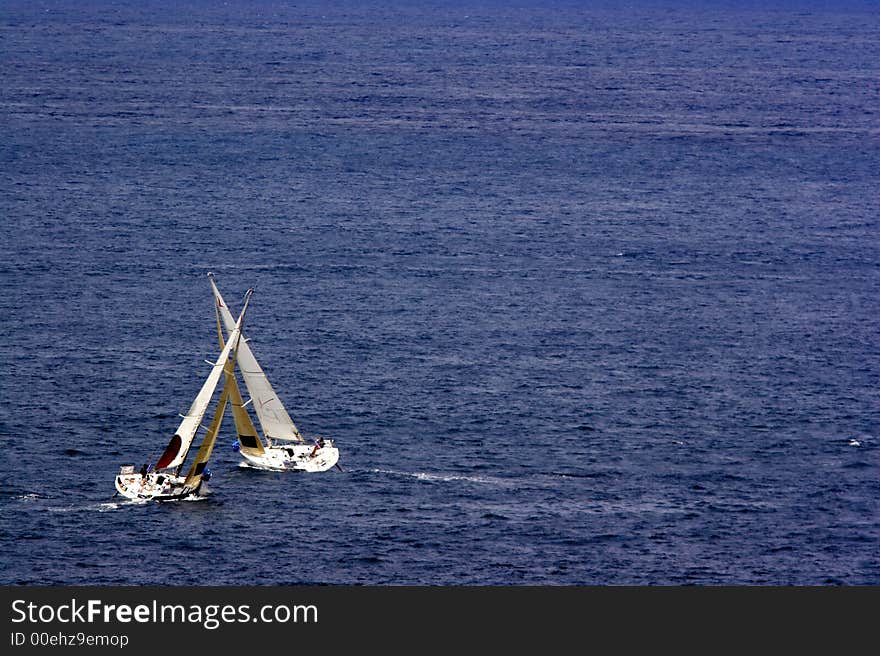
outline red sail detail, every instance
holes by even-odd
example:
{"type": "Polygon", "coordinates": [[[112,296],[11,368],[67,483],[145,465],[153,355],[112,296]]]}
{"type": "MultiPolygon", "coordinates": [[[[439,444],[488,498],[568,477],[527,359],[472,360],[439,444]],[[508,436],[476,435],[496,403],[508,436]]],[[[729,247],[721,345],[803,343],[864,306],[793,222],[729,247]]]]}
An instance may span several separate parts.
{"type": "Polygon", "coordinates": [[[156,464],[155,469],[158,470],[167,467],[175,458],[177,456],[181,446],[181,439],[179,435],[175,434],[172,438],[159,460],[156,464]]]}

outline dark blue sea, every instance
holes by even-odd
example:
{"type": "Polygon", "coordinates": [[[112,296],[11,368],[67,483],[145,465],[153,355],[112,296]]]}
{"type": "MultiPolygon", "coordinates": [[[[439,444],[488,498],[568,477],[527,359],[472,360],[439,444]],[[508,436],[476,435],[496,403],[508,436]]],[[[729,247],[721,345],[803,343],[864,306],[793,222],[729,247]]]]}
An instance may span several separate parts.
{"type": "Polygon", "coordinates": [[[880,585],[880,8],[872,2],[758,2],[320,1],[6,0],[0,4],[0,317],[0,583],[15,585],[752,585],[880,585]],[[112,495],[119,465],[156,461],[218,355],[209,272],[236,313],[249,286],[256,288],[244,326],[252,348],[301,431],[337,441],[341,468],[316,475],[241,469],[229,414],[211,461],[211,496],[199,502],[133,504],[112,495]]]}

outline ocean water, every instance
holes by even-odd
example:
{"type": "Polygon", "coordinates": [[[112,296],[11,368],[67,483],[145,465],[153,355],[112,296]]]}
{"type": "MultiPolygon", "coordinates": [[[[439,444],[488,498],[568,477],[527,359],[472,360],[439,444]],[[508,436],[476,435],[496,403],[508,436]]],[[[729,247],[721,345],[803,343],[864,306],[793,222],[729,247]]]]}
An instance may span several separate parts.
{"type": "Polygon", "coordinates": [[[0,4],[0,315],[0,583],[30,585],[207,584],[480,585],[880,585],[880,12],[873,3],[608,2],[250,2],[6,2],[0,4]],[[236,312],[248,287],[256,287],[244,329],[256,354],[302,432],[336,439],[342,469],[312,476],[241,469],[228,416],[212,460],[211,496],[200,502],[134,505],[112,497],[119,465],[156,460],[218,354],[208,271],[236,312]]]}

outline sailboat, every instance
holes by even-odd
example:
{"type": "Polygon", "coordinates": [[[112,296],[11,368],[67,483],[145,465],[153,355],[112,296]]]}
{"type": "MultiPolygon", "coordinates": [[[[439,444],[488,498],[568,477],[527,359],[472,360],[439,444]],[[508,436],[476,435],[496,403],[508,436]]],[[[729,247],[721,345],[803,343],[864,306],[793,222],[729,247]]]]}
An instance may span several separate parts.
{"type": "Polygon", "coordinates": [[[123,465],[115,479],[115,486],[118,493],[131,500],[144,500],[167,501],[203,497],[203,485],[210,476],[207,464],[213,449],[230,396],[230,380],[234,381],[234,367],[241,341],[241,328],[253,289],[247,292],[243,310],[231,330],[228,342],[222,348],[219,358],[213,363],[211,371],[164,451],[152,469],[145,465],[136,473],[134,465],[123,465]],[[225,383],[211,421],[191,466],[185,475],[181,473],[187,456],[219,383],[221,374],[225,374],[225,383]]]}
{"type": "MultiPolygon", "coordinates": [[[[293,421],[255,357],[246,337],[241,339],[238,351],[237,364],[251,398],[244,403],[236,382],[230,381],[230,403],[238,435],[238,439],[234,446],[250,467],[278,471],[324,472],[335,466],[341,469],[338,464],[339,451],[330,438],[316,437],[313,443],[307,442],[293,421]],[[248,405],[252,405],[263,433],[261,438],[248,412],[248,405]]],[[[222,347],[224,328],[230,332],[230,340],[234,326],[233,317],[217,288],[213,274],[208,273],[215,300],[215,314],[219,340],[222,347]]]]}

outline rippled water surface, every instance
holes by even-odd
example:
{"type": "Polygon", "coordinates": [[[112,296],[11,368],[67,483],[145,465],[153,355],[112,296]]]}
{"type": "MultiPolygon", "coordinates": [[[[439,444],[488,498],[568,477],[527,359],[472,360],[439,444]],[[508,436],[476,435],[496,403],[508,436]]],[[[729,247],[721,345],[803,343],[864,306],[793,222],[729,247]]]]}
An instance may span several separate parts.
{"type": "Polygon", "coordinates": [[[870,5],[791,2],[773,10],[710,2],[565,3],[546,10],[541,3],[214,2],[11,2],[0,7],[0,214],[4,222],[0,293],[4,335],[0,356],[0,582],[6,584],[700,584],[880,584],[880,218],[880,15],[870,5]],[[247,287],[256,286],[244,332],[301,430],[337,440],[342,469],[315,475],[268,473],[240,467],[229,417],[211,463],[211,497],[193,503],[132,504],[113,497],[113,477],[120,465],[155,460],[199,388],[217,351],[208,270],[236,311],[247,287]]]}

